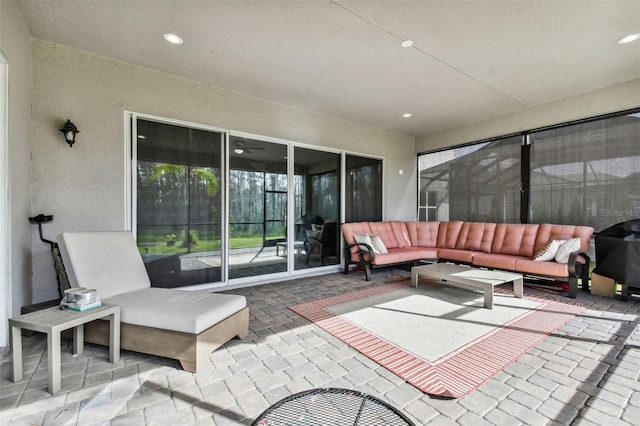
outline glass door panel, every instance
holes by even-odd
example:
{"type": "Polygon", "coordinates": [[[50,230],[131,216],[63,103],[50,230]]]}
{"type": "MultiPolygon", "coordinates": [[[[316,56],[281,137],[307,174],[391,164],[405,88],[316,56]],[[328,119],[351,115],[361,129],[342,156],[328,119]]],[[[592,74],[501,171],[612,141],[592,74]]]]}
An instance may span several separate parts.
{"type": "Polygon", "coordinates": [[[229,265],[229,278],[234,279],[287,271],[286,254],[287,171],[287,145],[268,142],[231,135],[229,145],[229,265]]]}
{"type": "Polygon", "coordinates": [[[294,151],[295,197],[295,210],[296,214],[294,233],[295,237],[294,246],[294,270],[339,264],[340,260],[339,248],[340,244],[340,154],[326,152],[296,147],[294,151]]]}
{"type": "Polygon", "coordinates": [[[140,252],[154,287],[176,287],[221,281],[222,260],[221,253],[222,220],[221,175],[223,133],[191,128],[137,118],[137,133],[135,140],[137,150],[136,239],[140,252]]]}
{"type": "Polygon", "coordinates": [[[373,158],[363,157],[352,155],[346,155],[346,175],[345,184],[346,188],[345,199],[345,222],[372,221],[382,221],[382,160],[373,158]]]}

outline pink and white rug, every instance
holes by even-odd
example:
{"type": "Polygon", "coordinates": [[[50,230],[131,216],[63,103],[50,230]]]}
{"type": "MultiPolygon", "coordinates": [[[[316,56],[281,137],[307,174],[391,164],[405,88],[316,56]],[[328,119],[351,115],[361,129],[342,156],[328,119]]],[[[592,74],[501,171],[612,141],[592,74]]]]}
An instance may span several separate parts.
{"type": "Polygon", "coordinates": [[[527,295],[522,299],[515,298],[510,290],[497,287],[494,293],[494,309],[483,309],[483,297],[481,293],[458,287],[433,282],[421,283],[418,289],[411,288],[408,280],[384,285],[288,307],[424,392],[432,395],[452,397],[460,397],[472,391],[586,308],[569,300],[561,300],[540,296],[527,295]]]}

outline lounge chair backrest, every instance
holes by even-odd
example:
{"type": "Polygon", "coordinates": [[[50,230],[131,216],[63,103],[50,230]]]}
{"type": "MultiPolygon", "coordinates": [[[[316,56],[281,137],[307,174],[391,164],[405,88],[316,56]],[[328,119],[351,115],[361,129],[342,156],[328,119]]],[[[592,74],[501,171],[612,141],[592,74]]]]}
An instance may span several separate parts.
{"type": "Polygon", "coordinates": [[[84,287],[96,289],[100,298],[104,298],[123,293],[150,287],[151,283],[131,231],[100,231],[98,232],[65,232],[59,235],[57,240],[69,281],[72,287],[84,287]]]}

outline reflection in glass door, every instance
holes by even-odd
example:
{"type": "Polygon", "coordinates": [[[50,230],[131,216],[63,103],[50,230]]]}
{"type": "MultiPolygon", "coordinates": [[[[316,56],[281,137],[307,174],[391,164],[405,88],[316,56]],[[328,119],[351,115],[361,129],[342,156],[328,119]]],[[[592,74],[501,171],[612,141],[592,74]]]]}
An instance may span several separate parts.
{"type": "Polygon", "coordinates": [[[228,278],[235,279],[287,271],[286,252],[286,240],[287,184],[287,146],[285,145],[231,135],[229,141],[229,225],[228,229],[229,265],[228,278]]]}
{"type": "Polygon", "coordinates": [[[295,257],[294,270],[340,264],[340,258],[339,248],[340,244],[340,154],[296,147],[294,151],[294,172],[296,181],[295,208],[296,215],[294,248],[296,252],[295,257]]]}
{"type": "Polygon", "coordinates": [[[138,118],[136,122],[137,134],[134,139],[137,153],[136,164],[136,239],[153,287],[176,287],[221,281],[222,260],[221,251],[222,220],[221,175],[223,133],[152,121],[138,118]]]}

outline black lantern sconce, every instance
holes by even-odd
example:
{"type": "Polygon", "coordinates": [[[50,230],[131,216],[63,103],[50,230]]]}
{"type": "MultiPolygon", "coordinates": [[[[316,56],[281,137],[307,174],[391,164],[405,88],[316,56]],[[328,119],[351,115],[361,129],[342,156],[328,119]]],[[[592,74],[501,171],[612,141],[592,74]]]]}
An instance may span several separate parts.
{"type": "Polygon", "coordinates": [[[75,124],[74,124],[68,119],[64,126],[63,127],[59,129],[63,134],[65,138],[65,140],[69,145],[71,148],[75,142],[75,137],[79,132],[75,124]]]}

